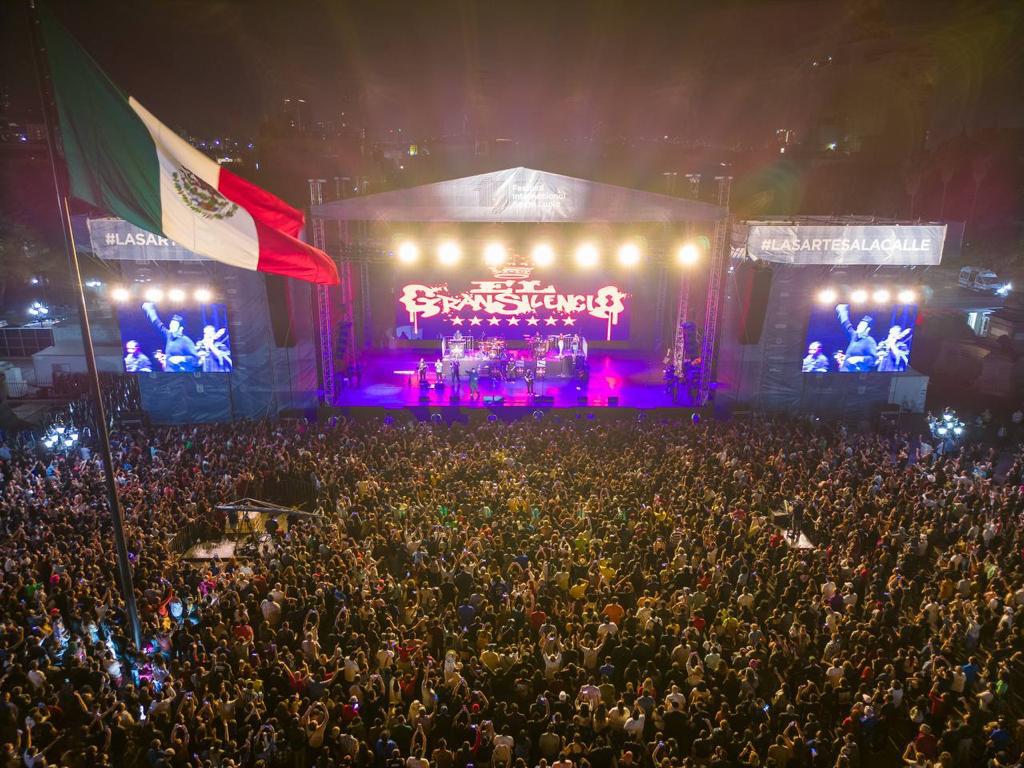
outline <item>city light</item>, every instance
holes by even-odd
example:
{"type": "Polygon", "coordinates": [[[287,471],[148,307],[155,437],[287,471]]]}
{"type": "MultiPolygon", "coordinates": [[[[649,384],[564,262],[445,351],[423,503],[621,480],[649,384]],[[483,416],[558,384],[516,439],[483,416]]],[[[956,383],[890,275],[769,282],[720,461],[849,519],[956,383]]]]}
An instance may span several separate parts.
{"type": "Polygon", "coordinates": [[[185,299],[186,294],[183,290],[176,288],[168,290],[168,297],[170,301],[178,303],[183,302],[185,299]]]}
{"type": "Polygon", "coordinates": [[[46,317],[49,313],[49,308],[45,305],[38,301],[34,301],[27,310],[29,315],[35,317],[46,317]]]}
{"type": "Polygon", "coordinates": [[[898,301],[902,304],[913,304],[916,300],[916,295],[914,291],[909,289],[903,289],[897,294],[898,301]]]}
{"type": "Polygon", "coordinates": [[[206,288],[199,288],[194,291],[194,301],[201,303],[206,303],[210,301],[212,297],[212,294],[210,290],[206,288]]]}
{"type": "Polygon", "coordinates": [[[484,260],[487,265],[491,267],[497,267],[503,264],[507,258],[507,253],[505,247],[500,243],[494,242],[489,244],[485,247],[484,254],[484,260]]]}
{"type": "Polygon", "coordinates": [[[626,267],[633,267],[637,265],[641,258],[641,252],[639,246],[635,243],[624,243],[619,249],[617,254],[620,265],[626,267]]]}
{"type": "Polygon", "coordinates": [[[148,288],[143,295],[147,302],[154,302],[154,303],[162,301],[163,297],[163,291],[158,288],[148,288]]]}
{"type": "Polygon", "coordinates": [[[579,267],[587,269],[595,267],[599,260],[599,252],[595,245],[588,243],[583,243],[575,250],[575,259],[576,263],[579,267]]]}
{"type": "Polygon", "coordinates": [[[677,261],[684,266],[692,266],[698,262],[700,255],[699,247],[692,243],[684,243],[679,249],[677,253],[677,261]]]}
{"type": "Polygon", "coordinates": [[[419,259],[420,253],[418,245],[411,241],[405,241],[400,244],[397,251],[398,260],[402,263],[407,265],[415,263],[419,259]]]}
{"type": "Polygon", "coordinates": [[[837,292],[831,288],[827,288],[820,291],[817,295],[817,299],[820,303],[828,305],[834,304],[837,299],[837,292]]]}
{"type": "Polygon", "coordinates": [[[884,289],[875,290],[872,296],[873,300],[878,304],[884,304],[889,302],[890,298],[890,294],[888,290],[884,289]]]}
{"type": "Polygon", "coordinates": [[[78,443],[80,435],[75,427],[65,427],[63,424],[55,423],[48,428],[42,440],[43,444],[47,450],[56,451],[66,451],[71,449],[78,443]]]}
{"type": "Polygon", "coordinates": [[[863,289],[857,289],[852,292],[850,297],[852,302],[860,304],[865,303],[868,299],[868,292],[863,289]]]}
{"type": "Polygon", "coordinates": [[[461,250],[457,243],[453,241],[444,241],[439,245],[437,253],[440,263],[446,266],[452,266],[459,262],[461,258],[461,250]]]}
{"type": "Polygon", "coordinates": [[[548,243],[541,243],[534,246],[531,254],[531,258],[535,266],[540,267],[545,267],[549,266],[554,262],[555,256],[553,248],[548,243]]]}
{"type": "Polygon", "coordinates": [[[116,302],[127,302],[130,298],[130,292],[124,286],[116,286],[111,291],[111,298],[116,302]]]}

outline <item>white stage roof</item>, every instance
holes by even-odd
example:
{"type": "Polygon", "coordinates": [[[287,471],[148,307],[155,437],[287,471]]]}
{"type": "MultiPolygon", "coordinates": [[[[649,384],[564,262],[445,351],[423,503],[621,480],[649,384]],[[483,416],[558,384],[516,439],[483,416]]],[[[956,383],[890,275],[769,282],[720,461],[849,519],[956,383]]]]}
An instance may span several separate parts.
{"type": "Polygon", "coordinates": [[[603,222],[608,223],[713,221],[725,217],[726,209],[716,205],[637,190],[521,167],[326,203],[312,208],[312,215],[326,220],[400,222],[485,222],[518,223],[539,222],[570,223],[603,222]]]}

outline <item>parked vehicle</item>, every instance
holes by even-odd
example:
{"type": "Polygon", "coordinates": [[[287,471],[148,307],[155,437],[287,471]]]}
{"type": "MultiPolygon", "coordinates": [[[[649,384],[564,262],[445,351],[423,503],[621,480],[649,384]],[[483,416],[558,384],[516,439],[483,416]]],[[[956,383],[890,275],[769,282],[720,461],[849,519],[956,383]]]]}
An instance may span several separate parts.
{"type": "Polygon", "coordinates": [[[959,286],[980,292],[1006,296],[1012,288],[1011,283],[1001,281],[995,272],[984,268],[965,266],[959,272],[959,286]]]}

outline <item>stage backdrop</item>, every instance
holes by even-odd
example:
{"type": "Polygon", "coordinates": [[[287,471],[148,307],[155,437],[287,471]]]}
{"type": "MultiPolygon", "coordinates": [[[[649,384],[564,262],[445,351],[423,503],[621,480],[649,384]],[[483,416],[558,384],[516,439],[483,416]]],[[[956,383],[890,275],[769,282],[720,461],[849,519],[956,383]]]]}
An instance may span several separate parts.
{"type": "Polygon", "coordinates": [[[539,270],[522,259],[514,259],[503,267],[467,266],[454,271],[426,266],[397,270],[394,311],[396,338],[434,340],[461,331],[463,335],[479,338],[490,336],[519,339],[526,335],[575,333],[593,341],[628,341],[630,337],[630,318],[633,301],[630,275],[620,271],[539,270]]]}

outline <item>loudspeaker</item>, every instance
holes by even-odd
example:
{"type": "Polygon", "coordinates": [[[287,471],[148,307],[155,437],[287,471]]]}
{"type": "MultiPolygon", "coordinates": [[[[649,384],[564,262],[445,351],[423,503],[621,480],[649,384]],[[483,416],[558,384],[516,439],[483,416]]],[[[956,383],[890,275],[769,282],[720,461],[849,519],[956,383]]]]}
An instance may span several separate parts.
{"type": "Polygon", "coordinates": [[[619,404],[619,396],[609,396],[607,400],[607,405],[610,407],[617,407],[619,404]]]}
{"type": "Polygon", "coordinates": [[[697,343],[696,330],[696,323],[689,321],[682,323],[681,329],[683,336],[683,343],[684,357],[691,360],[699,357],[700,353],[697,343]]]}
{"type": "Polygon", "coordinates": [[[550,395],[537,395],[534,399],[534,405],[554,405],[554,397],[550,395]]]}
{"type": "Polygon", "coordinates": [[[275,345],[280,348],[290,348],[295,346],[297,340],[295,335],[291,291],[286,278],[277,275],[267,274],[265,278],[265,288],[268,304],[273,335],[275,345]]]}
{"type": "Polygon", "coordinates": [[[743,261],[736,270],[737,299],[739,311],[737,334],[739,343],[743,345],[757,344],[761,338],[772,282],[772,272],[771,267],[761,262],[743,261]]]}
{"type": "Polygon", "coordinates": [[[499,395],[493,396],[486,396],[482,399],[485,405],[492,405],[496,406],[503,405],[503,396],[499,395]]]}

